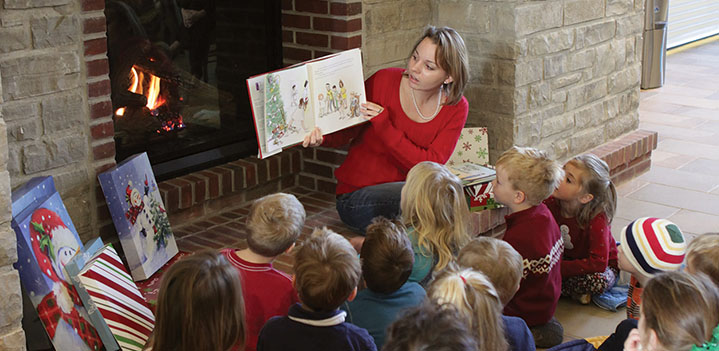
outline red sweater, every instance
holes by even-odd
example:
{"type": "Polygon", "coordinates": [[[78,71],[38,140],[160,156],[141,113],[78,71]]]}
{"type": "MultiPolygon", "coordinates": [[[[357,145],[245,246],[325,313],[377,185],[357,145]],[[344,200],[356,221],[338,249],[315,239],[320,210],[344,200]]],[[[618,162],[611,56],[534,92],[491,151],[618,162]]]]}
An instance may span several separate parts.
{"type": "Polygon", "coordinates": [[[562,279],[560,269],[560,264],[563,247],[562,237],[558,227],[549,209],[543,203],[533,207],[505,216],[507,228],[503,239],[517,250],[523,258],[523,276],[519,289],[512,299],[505,307],[504,311],[505,315],[521,317],[530,327],[543,324],[549,321],[554,314],[561,291],[562,279]]]}
{"type": "Polygon", "coordinates": [[[291,282],[291,278],[285,274],[273,268],[271,264],[260,264],[248,262],[242,259],[235,253],[235,249],[223,249],[221,252],[231,264],[238,270],[241,277],[243,294],[245,305],[245,317],[247,325],[246,351],[255,351],[259,334],[267,320],[274,316],[285,316],[292,305],[299,301],[291,282]]]}
{"type": "Polygon", "coordinates": [[[334,173],[338,181],[336,194],[348,193],[367,186],[391,182],[404,181],[409,170],[418,163],[424,161],[432,161],[442,164],[446,163],[455,147],[468,113],[468,103],[464,97],[455,105],[444,105],[434,119],[426,123],[419,123],[412,120],[404,113],[400,102],[399,91],[403,68],[389,68],[378,71],[365,82],[367,99],[384,107],[384,111],[369,122],[324,136],[322,146],[337,147],[350,143],[348,155],[344,162],[334,173]]]}
{"type": "Polygon", "coordinates": [[[587,228],[581,229],[575,218],[566,218],[561,215],[560,202],[551,196],[544,202],[550,210],[560,228],[564,241],[564,254],[561,265],[562,278],[580,275],[604,272],[608,266],[618,268],[616,240],[612,237],[611,230],[606,215],[601,213],[594,217],[587,228]]]}

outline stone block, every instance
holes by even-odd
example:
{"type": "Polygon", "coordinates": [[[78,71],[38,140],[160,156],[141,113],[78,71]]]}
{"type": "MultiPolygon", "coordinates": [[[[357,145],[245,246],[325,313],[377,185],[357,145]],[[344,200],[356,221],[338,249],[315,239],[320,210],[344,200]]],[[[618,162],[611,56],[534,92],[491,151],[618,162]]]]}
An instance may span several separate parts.
{"type": "Polygon", "coordinates": [[[551,103],[556,104],[564,104],[567,100],[567,94],[566,90],[552,90],[551,103]]]}
{"type": "MultiPolygon", "coordinates": [[[[94,206],[91,210],[91,203],[88,198],[88,191],[85,189],[84,194],[80,194],[76,191],[62,194],[63,201],[74,224],[83,242],[85,242],[92,238],[90,231],[92,224],[92,215],[94,211],[94,206]]],[[[97,237],[97,232],[93,234],[97,237]]]]}
{"type": "Polygon", "coordinates": [[[87,118],[83,112],[83,105],[82,97],[77,93],[73,93],[69,95],[57,95],[44,100],[41,104],[42,110],[42,120],[45,130],[55,132],[75,127],[81,124],[87,118]]]}
{"type": "Polygon", "coordinates": [[[5,170],[7,165],[9,155],[8,144],[8,139],[7,126],[4,120],[0,117],[0,170],[5,170]]]}
{"type": "Polygon", "coordinates": [[[541,137],[542,121],[538,118],[524,118],[526,119],[519,120],[515,122],[514,139],[514,144],[518,146],[523,146],[525,147],[537,145],[539,142],[541,137]]]}
{"type": "Polygon", "coordinates": [[[471,76],[473,81],[477,81],[481,84],[491,85],[495,82],[498,72],[497,66],[498,62],[496,60],[476,59],[470,58],[471,69],[472,73],[471,76]]]}
{"type": "MultiPolygon", "coordinates": [[[[12,218],[12,215],[10,210],[12,202],[11,197],[11,183],[10,176],[8,171],[0,171],[0,205],[3,210],[0,214],[0,229],[5,223],[9,223],[12,218]]],[[[2,258],[0,258],[0,267],[5,264],[2,262],[2,258]]]]}
{"type": "Polygon", "coordinates": [[[30,38],[26,30],[21,26],[16,26],[7,28],[3,27],[0,27],[0,38],[3,38],[0,41],[0,53],[7,53],[15,51],[22,50],[26,49],[30,47],[30,38]]]}
{"type": "Polygon", "coordinates": [[[511,3],[502,3],[494,2],[491,8],[492,18],[491,28],[494,33],[501,37],[515,37],[515,20],[516,16],[515,11],[515,4],[511,3]]]}
{"type": "Polygon", "coordinates": [[[466,90],[466,95],[469,102],[479,104],[476,106],[484,106],[484,108],[491,112],[503,114],[511,114],[514,110],[514,89],[506,88],[504,89],[481,85],[473,86],[466,90]]]}
{"type": "Polygon", "coordinates": [[[549,79],[565,73],[567,71],[567,67],[568,55],[564,53],[549,56],[544,57],[544,79],[549,79]]]}
{"type": "MultiPolygon", "coordinates": [[[[22,26],[26,19],[25,15],[27,12],[23,10],[9,10],[5,11],[0,11],[0,27],[8,28],[13,27],[22,26]]],[[[7,4],[7,0],[5,3],[7,4]]]]}
{"type": "Polygon", "coordinates": [[[620,112],[619,113],[620,107],[619,108],[621,97],[622,96],[612,96],[603,102],[604,104],[604,108],[606,112],[606,115],[608,119],[612,119],[618,116],[620,112]]]}
{"type": "MultiPolygon", "coordinates": [[[[7,198],[0,198],[0,205],[8,209],[7,213],[4,217],[8,217],[2,219],[4,224],[0,226],[0,267],[14,264],[17,260],[17,249],[16,234],[9,224],[9,220],[11,219],[10,208],[10,200],[9,192],[10,184],[9,175],[6,171],[0,174],[0,178],[7,178],[0,181],[6,181],[7,185],[0,185],[0,187],[7,188],[8,194],[7,198]]],[[[7,191],[4,188],[3,191],[7,191]]]]}
{"type": "Polygon", "coordinates": [[[591,102],[598,100],[605,96],[607,91],[607,80],[606,77],[569,89],[568,91],[567,106],[567,110],[572,110],[591,102]]]}
{"type": "Polygon", "coordinates": [[[608,40],[614,37],[616,29],[616,22],[612,19],[601,22],[589,24],[584,26],[578,27],[576,31],[576,48],[579,49],[597,44],[608,40]]]}
{"type": "Polygon", "coordinates": [[[23,330],[20,325],[5,334],[0,336],[0,350],[9,351],[26,351],[26,346],[25,335],[23,330]]]}
{"type": "Polygon", "coordinates": [[[619,38],[630,36],[642,33],[644,20],[642,14],[640,13],[638,14],[632,14],[622,17],[618,18],[616,21],[616,37],[619,38]]]}
{"type": "Polygon", "coordinates": [[[626,50],[626,45],[625,40],[620,38],[621,39],[616,39],[610,42],[610,52],[615,62],[615,69],[619,70],[625,67],[626,59],[627,55],[626,50]]]}
{"type": "Polygon", "coordinates": [[[8,136],[14,140],[12,141],[34,140],[38,139],[43,134],[43,130],[40,124],[38,119],[29,119],[25,120],[19,120],[7,123],[8,136]]]}
{"type": "Polygon", "coordinates": [[[69,44],[75,43],[77,39],[81,37],[82,32],[79,26],[79,22],[75,16],[57,16],[55,17],[45,17],[35,18],[30,21],[30,27],[32,35],[33,43],[34,48],[38,49],[61,46],[69,44]]]}
{"type": "Polygon", "coordinates": [[[599,102],[586,107],[579,110],[574,114],[574,122],[576,128],[585,128],[594,126],[598,124],[607,119],[607,115],[605,111],[605,107],[604,102],[599,102]]]}
{"type": "Polygon", "coordinates": [[[603,17],[604,16],[605,4],[605,0],[569,0],[565,2],[564,9],[564,26],[593,20],[603,17]]]}
{"type": "Polygon", "coordinates": [[[78,191],[82,192],[86,192],[86,187],[94,181],[94,179],[90,177],[88,169],[85,167],[80,166],[61,173],[57,172],[53,174],[56,187],[61,194],[78,191]]]}
{"type": "Polygon", "coordinates": [[[567,62],[568,71],[576,71],[581,70],[585,68],[593,66],[595,62],[597,54],[594,48],[591,48],[580,51],[578,51],[568,55],[567,62]]]}
{"type": "Polygon", "coordinates": [[[421,1],[415,1],[405,2],[409,6],[401,6],[400,17],[401,29],[416,30],[431,22],[431,18],[432,10],[429,1],[423,0],[421,1]]]}
{"type": "Polygon", "coordinates": [[[561,137],[552,142],[548,148],[547,148],[553,158],[558,160],[565,159],[569,155],[569,151],[570,147],[569,145],[568,138],[561,137]]]}
{"type": "Polygon", "coordinates": [[[610,121],[606,125],[606,136],[609,140],[617,137],[628,132],[637,128],[638,127],[639,119],[638,111],[634,109],[634,111],[621,115],[614,119],[610,121]]]}
{"type": "Polygon", "coordinates": [[[641,78],[641,67],[638,65],[633,65],[623,70],[610,75],[608,81],[608,93],[613,94],[618,93],[637,86],[640,82],[641,78]]]}
{"type": "Polygon", "coordinates": [[[39,143],[24,146],[22,155],[23,171],[28,175],[66,165],[83,160],[87,157],[87,137],[79,132],[73,135],[45,140],[39,143]]]}
{"type": "Polygon", "coordinates": [[[535,118],[541,121],[541,137],[543,138],[566,131],[571,130],[574,125],[574,121],[571,113],[564,113],[564,106],[560,104],[561,105],[556,105],[534,114],[532,118],[535,118]]]}
{"type": "Polygon", "coordinates": [[[522,37],[529,34],[552,28],[557,28],[562,26],[562,1],[544,1],[537,3],[532,2],[526,3],[519,3],[516,5],[515,12],[514,30],[518,37],[522,37]]]}
{"type": "Polygon", "coordinates": [[[573,154],[579,154],[588,150],[594,147],[603,143],[606,139],[604,133],[604,129],[603,125],[598,127],[590,128],[573,134],[570,139],[570,152],[573,154]]]}
{"type": "Polygon", "coordinates": [[[47,7],[69,4],[71,0],[4,0],[4,7],[7,9],[27,9],[47,7]]]}
{"type": "Polygon", "coordinates": [[[492,13],[488,3],[484,2],[470,1],[450,1],[439,2],[438,21],[440,25],[449,25],[459,31],[468,31],[472,33],[489,33],[490,27],[492,13]]]}
{"type": "Polygon", "coordinates": [[[536,56],[550,54],[569,49],[574,45],[575,35],[573,29],[565,28],[560,30],[547,33],[543,33],[532,37],[528,39],[528,54],[536,56]]]}
{"type": "Polygon", "coordinates": [[[365,19],[363,25],[368,40],[373,34],[378,34],[397,30],[401,28],[400,13],[401,7],[394,4],[387,3],[385,4],[369,5],[365,7],[364,15],[365,19]]]}
{"type": "Polygon", "coordinates": [[[572,73],[556,78],[551,81],[551,86],[553,90],[559,89],[576,83],[580,81],[582,77],[582,73],[576,72],[578,73],[572,73]]]}
{"type": "Polygon", "coordinates": [[[606,0],[606,16],[622,15],[626,13],[634,7],[634,0],[606,0]]]}
{"type": "Polygon", "coordinates": [[[37,103],[28,101],[19,101],[17,102],[10,102],[3,104],[3,109],[2,111],[4,119],[9,122],[11,121],[27,119],[39,119],[40,116],[39,111],[39,107],[37,103]]]}
{"type": "Polygon", "coordinates": [[[389,62],[402,62],[406,60],[418,36],[417,31],[399,31],[395,32],[388,32],[382,35],[369,36],[365,36],[363,47],[364,57],[366,61],[365,65],[369,67],[379,66],[389,62]]]}
{"type": "Polygon", "coordinates": [[[22,317],[22,299],[19,276],[17,270],[11,269],[0,273],[0,281],[4,282],[0,286],[0,312],[0,328],[4,328],[20,324],[22,317]]]}
{"type": "Polygon", "coordinates": [[[528,109],[528,100],[529,90],[527,86],[521,87],[515,89],[513,93],[513,106],[515,115],[519,115],[525,113],[528,109]]]}
{"type": "Polygon", "coordinates": [[[3,99],[7,101],[42,95],[71,89],[80,86],[80,60],[77,53],[44,53],[7,60],[0,65],[0,74],[3,78],[2,82],[3,88],[3,99]]]}
{"type": "Polygon", "coordinates": [[[500,85],[507,85],[514,86],[515,82],[515,75],[516,67],[514,61],[498,60],[497,65],[498,81],[500,85]]]}
{"type": "Polygon", "coordinates": [[[542,79],[542,58],[538,59],[534,59],[529,61],[519,62],[516,64],[515,75],[515,79],[514,79],[516,86],[521,86],[536,82],[542,79]]]}
{"type": "Polygon", "coordinates": [[[510,41],[484,38],[477,35],[473,36],[468,36],[465,40],[470,57],[474,55],[493,58],[513,60],[526,55],[527,51],[527,45],[526,40],[510,41]]]}
{"type": "MultiPolygon", "coordinates": [[[[596,53],[595,57],[597,62],[593,65],[592,70],[593,77],[598,77],[603,76],[615,71],[616,67],[616,58],[612,52],[612,48],[611,43],[604,43],[595,47],[596,53]]],[[[622,55],[624,52],[624,47],[622,47],[622,55]]]]}
{"type": "Polygon", "coordinates": [[[20,153],[21,147],[17,145],[9,145],[7,149],[8,149],[8,153],[7,170],[11,176],[11,180],[18,176],[22,174],[20,162],[20,153]]]}
{"type": "Polygon", "coordinates": [[[635,38],[631,37],[625,39],[625,47],[626,59],[627,63],[632,63],[636,61],[635,42],[636,42],[635,38]]]}
{"type": "Polygon", "coordinates": [[[551,102],[551,86],[549,82],[544,81],[529,85],[529,98],[528,107],[531,109],[545,106],[551,102]]]}

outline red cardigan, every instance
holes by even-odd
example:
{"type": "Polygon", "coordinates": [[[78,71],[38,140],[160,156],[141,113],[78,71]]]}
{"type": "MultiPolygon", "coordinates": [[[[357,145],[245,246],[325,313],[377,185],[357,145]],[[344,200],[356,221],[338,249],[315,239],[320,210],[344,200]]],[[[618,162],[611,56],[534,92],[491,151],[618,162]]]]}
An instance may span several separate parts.
{"type": "Polygon", "coordinates": [[[322,146],[335,147],[350,144],[347,158],[334,174],[338,181],[336,194],[348,193],[367,186],[391,182],[404,181],[409,170],[418,163],[424,161],[432,161],[442,164],[446,163],[454,149],[468,115],[468,104],[464,96],[456,105],[444,105],[434,119],[426,123],[418,123],[410,119],[402,109],[399,96],[399,90],[403,69],[399,68],[389,68],[378,71],[365,82],[367,100],[382,105],[386,109],[367,123],[324,136],[322,146]]]}
{"type": "Polygon", "coordinates": [[[517,250],[523,259],[523,276],[519,289],[510,302],[505,306],[504,315],[521,317],[531,327],[546,323],[551,319],[554,314],[561,291],[562,279],[560,269],[560,264],[563,247],[562,236],[550,210],[541,202],[539,205],[505,216],[507,229],[503,239],[517,250]]]}
{"type": "Polygon", "coordinates": [[[611,230],[605,214],[601,212],[591,220],[587,228],[581,229],[575,218],[564,218],[561,214],[560,202],[551,196],[544,202],[552,213],[563,235],[564,241],[564,255],[561,265],[562,278],[580,275],[604,272],[608,266],[618,268],[616,240],[612,237],[611,230]]]}

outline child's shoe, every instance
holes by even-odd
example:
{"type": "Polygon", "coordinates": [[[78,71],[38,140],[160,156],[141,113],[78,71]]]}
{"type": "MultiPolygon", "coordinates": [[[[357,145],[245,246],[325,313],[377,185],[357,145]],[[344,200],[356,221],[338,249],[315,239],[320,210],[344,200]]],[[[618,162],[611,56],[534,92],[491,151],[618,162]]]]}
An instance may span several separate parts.
{"type": "Polygon", "coordinates": [[[530,327],[530,330],[534,338],[536,347],[539,348],[549,348],[560,344],[563,339],[563,327],[555,317],[552,317],[546,324],[530,327]]]}

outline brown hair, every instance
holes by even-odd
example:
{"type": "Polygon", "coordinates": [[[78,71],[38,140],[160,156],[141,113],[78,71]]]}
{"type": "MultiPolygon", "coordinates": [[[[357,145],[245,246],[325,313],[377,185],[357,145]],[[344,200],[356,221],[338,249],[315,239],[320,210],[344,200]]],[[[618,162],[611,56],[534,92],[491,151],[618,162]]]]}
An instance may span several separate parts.
{"type": "Polygon", "coordinates": [[[453,259],[453,255],[469,240],[468,228],[470,215],[461,181],[444,166],[430,161],[423,161],[414,166],[408,173],[405,184],[402,190],[400,205],[404,224],[408,227],[412,227],[416,235],[418,246],[430,256],[436,257],[437,261],[435,270],[441,270],[453,259]]]}
{"type": "Polygon", "coordinates": [[[148,344],[154,350],[192,351],[196,350],[223,351],[229,350],[238,345],[244,346],[246,334],[245,329],[244,304],[239,274],[220,254],[209,250],[196,253],[181,259],[170,267],[163,277],[157,302],[155,326],[152,336],[148,344]]]}
{"type": "Polygon", "coordinates": [[[688,270],[693,274],[698,273],[704,273],[719,287],[719,233],[707,233],[699,236],[690,242],[688,245],[685,258],[688,270]]]}
{"type": "Polygon", "coordinates": [[[306,216],[304,208],[294,195],[283,193],[277,193],[262,197],[253,202],[247,220],[248,233],[247,242],[249,249],[257,254],[268,257],[274,257],[282,253],[295,243],[303,227],[306,216]]]}
{"type": "Polygon", "coordinates": [[[412,56],[417,47],[425,38],[429,38],[437,47],[435,55],[435,60],[440,67],[452,78],[452,82],[443,85],[443,89],[447,96],[447,100],[445,105],[453,105],[457,103],[461,100],[464,90],[469,80],[469,65],[467,49],[461,36],[453,29],[449,27],[442,27],[428,26],[421,37],[415,44],[410,53],[410,57],[412,56]]]}
{"type": "Polygon", "coordinates": [[[360,264],[356,252],[345,238],[325,228],[317,228],[298,250],[295,257],[294,269],[295,275],[295,286],[301,303],[316,312],[329,312],[338,308],[351,294],[358,284],[361,273],[360,264]]]}
{"type": "Polygon", "coordinates": [[[546,152],[533,148],[527,148],[514,146],[502,154],[496,163],[496,167],[501,167],[506,171],[509,181],[514,189],[523,192],[525,195],[527,203],[533,206],[537,205],[550,196],[560,183],[564,173],[561,166],[555,161],[550,158],[546,152]]]}
{"type": "Polygon", "coordinates": [[[396,291],[406,282],[412,270],[414,259],[411,243],[402,225],[389,220],[383,217],[376,217],[366,230],[366,237],[361,250],[362,273],[367,287],[374,292],[386,294],[396,291]]]}
{"type": "Polygon", "coordinates": [[[643,291],[641,309],[646,328],[654,331],[660,344],[667,350],[680,351],[689,351],[693,345],[701,345],[708,341],[712,338],[712,331],[719,323],[719,290],[705,275],[701,274],[694,276],[679,272],[666,272],[654,276],[647,284],[643,291]]]}
{"type": "Polygon", "coordinates": [[[438,351],[478,351],[476,340],[454,305],[449,304],[439,305],[428,301],[407,311],[388,327],[386,341],[382,351],[423,351],[427,350],[438,351]]]}
{"type": "Polygon", "coordinates": [[[449,303],[456,306],[465,321],[471,326],[470,330],[474,330],[479,346],[479,351],[508,351],[509,346],[504,333],[504,323],[502,319],[502,310],[503,306],[496,291],[491,283],[483,273],[467,268],[461,269],[454,264],[450,264],[443,271],[438,274],[431,284],[427,294],[432,299],[441,303],[449,303]]]}
{"type": "Polygon", "coordinates": [[[606,163],[594,154],[584,154],[575,157],[568,162],[582,171],[582,173],[579,178],[582,190],[593,196],[592,200],[581,207],[576,217],[578,225],[582,228],[585,228],[593,218],[603,212],[607,218],[607,222],[611,223],[616,210],[617,196],[615,187],[611,180],[609,167],[606,163]]]}
{"type": "Polygon", "coordinates": [[[460,266],[470,268],[476,270],[485,274],[494,286],[498,294],[503,305],[506,305],[513,297],[519,284],[523,274],[523,260],[521,255],[509,244],[503,240],[487,237],[478,237],[471,241],[461,249],[457,261],[460,266]]]}

